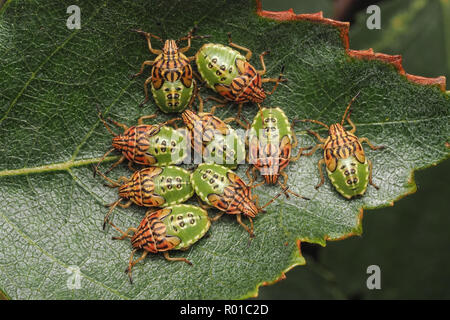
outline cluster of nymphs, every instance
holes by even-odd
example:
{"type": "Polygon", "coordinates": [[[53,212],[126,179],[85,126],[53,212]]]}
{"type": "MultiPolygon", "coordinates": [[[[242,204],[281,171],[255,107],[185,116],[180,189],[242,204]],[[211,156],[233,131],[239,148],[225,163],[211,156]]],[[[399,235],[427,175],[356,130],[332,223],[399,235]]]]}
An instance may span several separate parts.
{"type": "Polygon", "coordinates": [[[194,36],[192,30],[187,36],[177,40],[163,40],[157,36],[138,30],[133,30],[146,37],[149,50],[157,56],[153,61],[144,61],[139,72],[133,76],[141,75],[146,66],[152,66],[151,76],[145,81],[145,99],[141,105],[149,100],[148,88],[149,84],[156,104],[165,113],[181,112],[181,118],[175,118],[159,124],[144,124],[143,120],[153,118],[157,115],[142,116],[136,126],[128,127],[111,119],[105,120],[99,111],[99,116],[107,129],[113,136],[112,149],[107,152],[99,163],[112,151],[119,150],[123,156],[104,173],[100,172],[97,165],[94,170],[119,190],[119,200],[109,205],[110,209],[104,220],[103,228],[108,223],[122,235],[113,239],[131,238],[133,249],[126,271],[131,279],[131,268],[148,254],[162,252],[167,260],[183,261],[192,264],[187,259],[170,257],[168,251],[186,249],[205,235],[211,223],[225,213],[235,215],[239,224],[254,238],[253,218],[282,194],[289,198],[289,194],[309,200],[289,189],[287,183],[288,177],[284,170],[291,161],[296,161],[302,156],[310,156],[319,148],[324,149],[324,157],[318,163],[321,180],[317,188],[325,182],[321,165],[326,164],[328,176],[338,192],[348,199],[364,193],[369,183],[376,187],[372,182],[372,163],[365,156],[361,143],[366,142],[373,149],[382,148],[372,146],[366,138],[359,138],[354,135],[355,127],[350,118],[350,102],[340,123],[329,126],[317,120],[306,119],[297,121],[317,123],[328,129],[329,136],[325,139],[315,132],[307,130],[321,142],[313,147],[299,149],[295,155],[290,155],[298,143],[292,124],[280,107],[260,107],[268,94],[273,94],[279,83],[286,80],[282,77],[283,68],[278,78],[263,77],[266,71],[263,52],[259,57],[263,69],[257,71],[249,62],[253,53],[248,49],[233,43],[230,33],[228,45],[205,43],[193,57],[187,57],[183,54],[189,50],[192,38],[204,38],[208,36],[194,36]],[[138,227],[122,231],[110,221],[109,216],[116,206],[127,208],[133,203],[140,206],[151,207],[138,227]],[[263,206],[258,205],[258,197],[252,193],[252,189],[263,184],[279,185],[282,191],[263,206]],[[198,91],[203,84],[216,92],[222,97],[207,97],[221,104],[212,107],[210,112],[203,112],[203,103],[198,91]],[[116,182],[105,175],[124,160],[128,160],[129,168],[134,171],[130,178],[120,177],[116,182]],[[237,103],[239,107],[236,117],[222,120],[214,115],[214,111],[229,102],[237,103]],[[259,109],[251,125],[241,114],[242,105],[249,102],[257,104],[259,109]],[[191,148],[195,155],[200,155],[201,161],[190,171],[179,166],[191,155],[191,148]],[[249,164],[246,174],[249,180],[248,185],[233,171],[243,160],[249,164]],[[247,130],[244,143],[230,124],[233,120],[247,130]],[[151,42],[152,37],[164,43],[162,50],[154,49],[151,42]],[[198,206],[182,204],[195,194],[199,202],[198,206]],[[206,210],[213,207],[221,212],[211,219],[206,210]],[[122,134],[116,134],[110,127],[108,122],[124,129],[122,134]],[[264,91],[262,85],[267,82],[274,82],[271,92],[264,91]],[[145,251],[139,259],[133,260],[134,253],[141,248],[145,251]],[[240,219],[243,214],[251,221],[249,227],[240,219]],[[187,41],[187,47],[177,48],[178,41],[187,41]],[[347,131],[342,127],[346,119],[352,129],[347,131]],[[133,163],[145,166],[140,170],[134,170],[133,163]],[[190,63],[194,59],[198,70],[194,72],[190,63]],[[264,179],[261,183],[256,183],[258,172],[264,179]],[[194,100],[198,100],[196,113],[193,109],[194,100]],[[180,129],[176,121],[182,121],[185,125],[180,129]],[[235,48],[245,52],[244,56],[235,48]]]}

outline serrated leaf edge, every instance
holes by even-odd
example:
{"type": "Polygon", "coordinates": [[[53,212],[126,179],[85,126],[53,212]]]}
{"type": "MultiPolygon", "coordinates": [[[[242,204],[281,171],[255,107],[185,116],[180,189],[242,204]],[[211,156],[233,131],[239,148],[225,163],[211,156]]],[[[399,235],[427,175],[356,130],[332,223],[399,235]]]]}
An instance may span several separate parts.
{"type": "Polygon", "coordinates": [[[365,50],[351,50],[349,44],[349,34],[350,22],[343,22],[323,17],[323,11],[311,14],[295,14],[292,8],[286,11],[278,11],[278,12],[263,10],[261,0],[256,0],[256,14],[262,17],[279,21],[310,21],[330,25],[336,27],[340,32],[340,36],[346,52],[349,57],[360,59],[373,60],[378,60],[394,66],[400,74],[405,76],[410,81],[422,85],[437,85],[443,93],[446,89],[446,76],[441,76],[434,78],[423,77],[406,73],[402,65],[402,55],[390,55],[382,53],[375,53],[372,48],[365,50]]]}
{"type": "MultiPolygon", "coordinates": [[[[377,60],[388,64],[394,67],[400,75],[402,75],[409,81],[418,85],[433,86],[438,86],[441,92],[448,96],[450,91],[446,91],[446,77],[442,76],[431,78],[414,75],[406,73],[402,65],[402,55],[391,55],[374,52],[372,48],[365,50],[351,50],[349,44],[349,34],[350,22],[343,22],[323,17],[323,11],[310,14],[295,14],[292,8],[285,11],[270,11],[262,9],[262,0],[255,0],[256,4],[256,14],[261,17],[279,21],[308,21],[330,25],[338,29],[346,54],[351,58],[367,60],[377,60]]],[[[382,207],[368,207],[362,206],[358,217],[356,226],[350,233],[334,238],[328,235],[324,237],[323,241],[318,241],[305,238],[297,238],[298,253],[305,263],[301,264],[291,265],[280,274],[275,280],[269,281],[265,281],[256,285],[255,289],[249,292],[244,298],[257,298],[260,286],[267,286],[278,282],[286,278],[286,273],[298,265],[305,265],[306,261],[302,255],[301,250],[301,242],[315,243],[325,247],[327,241],[338,241],[346,239],[353,236],[358,236],[362,234],[362,221],[365,209],[374,209],[382,207]]],[[[417,168],[411,171],[410,177],[408,180],[408,190],[391,201],[387,206],[394,206],[395,202],[417,191],[417,185],[414,178],[415,171],[425,169],[429,167],[434,166],[450,157],[450,153],[447,158],[422,168],[417,168]]],[[[450,145],[446,142],[447,147],[450,145]]]]}

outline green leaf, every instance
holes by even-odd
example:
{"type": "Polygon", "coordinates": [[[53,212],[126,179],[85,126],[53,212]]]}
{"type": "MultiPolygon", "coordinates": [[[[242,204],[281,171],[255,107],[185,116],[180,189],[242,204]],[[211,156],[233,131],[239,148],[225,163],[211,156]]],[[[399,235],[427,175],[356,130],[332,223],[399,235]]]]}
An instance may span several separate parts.
{"type": "MultiPolygon", "coordinates": [[[[381,208],[364,216],[363,223],[364,235],[347,241],[331,243],[322,249],[315,245],[303,246],[302,251],[308,263],[304,268],[296,268],[287,274],[287,279],[271,286],[260,289],[258,299],[296,299],[339,298],[355,299],[376,298],[405,299],[442,298],[448,295],[447,285],[450,272],[450,257],[446,258],[442,253],[450,243],[447,239],[448,226],[447,201],[443,195],[450,191],[448,184],[450,162],[448,161],[436,167],[415,172],[415,180],[419,191],[391,207],[381,208]],[[382,290],[369,290],[366,285],[367,276],[366,267],[375,263],[381,267],[382,290]],[[307,255],[313,253],[313,258],[307,255]]],[[[351,47],[355,49],[373,48],[377,51],[392,54],[401,54],[403,58],[403,67],[410,73],[435,77],[441,75],[450,76],[449,63],[442,60],[446,53],[445,43],[450,44],[445,25],[448,20],[440,18],[450,12],[445,6],[446,2],[437,0],[427,1],[426,6],[417,6],[416,2],[422,4],[422,0],[393,0],[378,2],[382,15],[381,30],[367,29],[366,20],[369,15],[363,9],[351,25],[349,36],[351,47]],[[396,35],[388,46],[379,47],[379,36],[391,37],[392,33],[396,35]],[[407,20],[407,27],[396,21],[404,21],[405,15],[414,17],[407,20]],[[423,52],[423,48],[430,48],[431,56],[423,52]],[[421,8],[411,12],[408,8],[421,8]]],[[[291,4],[295,12],[317,12],[317,3],[296,2],[291,4]],[[312,4],[314,9],[307,7],[312,4]]],[[[291,5],[285,5],[277,8],[266,8],[272,10],[287,10],[291,5]]],[[[270,3],[263,2],[264,8],[270,3]]],[[[325,0],[330,6],[332,1],[325,0]]]]}
{"type": "MultiPolygon", "coordinates": [[[[342,36],[343,26],[308,20],[281,22],[259,17],[254,2],[221,1],[217,2],[199,0],[168,5],[165,1],[87,2],[80,4],[82,18],[80,30],[66,29],[66,9],[73,2],[57,1],[36,2],[8,0],[0,12],[0,54],[2,61],[0,72],[0,177],[1,186],[0,221],[0,289],[11,299],[43,298],[106,299],[190,299],[243,298],[257,295],[258,286],[276,281],[286,271],[305,262],[297,247],[297,239],[325,245],[327,239],[336,240],[363,232],[360,224],[362,208],[382,207],[415,190],[412,171],[436,164],[450,155],[445,143],[449,136],[449,97],[435,86],[424,86],[412,82],[391,65],[381,61],[349,58],[342,36]],[[143,39],[128,30],[138,28],[166,37],[177,38],[186,34],[197,22],[199,34],[211,34],[210,41],[226,44],[226,32],[232,32],[234,42],[252,49],[255,54],[252,62],[259,68],[258,54],[266,49],[272,52],[265,58],[269,76],[275,77],[284,64],[288,81],[266,100],[265,105],[281,106],[290,118],[312,118],[328,123],[338,122],[348,102],[356,92],[362,91],[353,108],[352,118],[357,126],[357,134],[387,147],[382,151],[365,150],[374,165],[374,180],[381,188],[377,191],[370,187],[363,198],[347,201],[337,194],[328,180],[317,192],[313,187],[318,181],[317,163],[320,153],[290,164],[287,170],[291,190],[312,198],[308,202],[294,197],[279,200],[255,219],[255,238],[248,247],[248,235],[231,216],[223,217],[211,227],[210,237],[203,239],[186,251],[172,254],[188,258],[194,265],[167,262],[161,255],[151,255],[133,269],[134,284],[130,285],[124,271],[132,247],[128,241],[112,241],[115,230],[101,231],[101,224],[107,209],[102,206],[117,199],[117,191],[106,188],[101,180],[93,178],[90,166],[110,147],[110,137],[97,118],[95,105],[99,104],[107,115],[132,126],[140,115],[154,113],[157,109],[152,101],[143,110],[137,106],[143,98],[143,78],[130,80],[129,75],[136,72],[143,60],[152,59],[143,39]],[[81,278],[79,289],[72,289],[67,284],[78,267],[81,278]]],[[[116,225],[123,227],[137,226],[146,210],[134,206],[116,212],[113,218],[116,225]]],[[[296,130],[302,146],[314,145],[315,140],[305,132],[311,125],[299,125],[296,130]]],[[[264,186],[256,190],[263,202],[269,200],[280,188],[264,186]]],[[[236,106],[230,105],[217,112],[222,118],[236,113],[236,106]]],[[[246,105],[244,116],[252,120],[257,106],[246,105]]],[[[112,172],[111,176],[130,175],[124,166],[112,172]]],[[[202,45],[202,40],[195,40],[191,54],[202,45]]],[[[241,166],[237,172],[243,177],[247,166],[241,166]]],[[[213,93],[202,89],[203,97],[213,93]]],[[[158,121],[168,118],[160,114],[158,121]]]]}

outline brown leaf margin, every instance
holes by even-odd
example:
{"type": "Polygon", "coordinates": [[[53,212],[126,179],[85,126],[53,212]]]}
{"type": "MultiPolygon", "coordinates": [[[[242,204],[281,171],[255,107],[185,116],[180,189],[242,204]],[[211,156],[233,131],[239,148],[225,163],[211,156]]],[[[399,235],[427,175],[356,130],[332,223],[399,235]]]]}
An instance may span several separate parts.
{"type": "Polygon", "coordinates": [[[9,296],[5,295],[7,294],[5,293],[0,289],[0,301],[3,300],[11,300],[9,296]]]}
{"type": "MultiPolygon", "coordinates": [[[[391,65],[410,82],[422,85],[438,86],[442,92],[446,93],[446,77],[442,76],[431,78],[414,75],[406,73],[402,65],[402,55],[391,55],[374,52],[372,48],[365,50],[356,50],[350,49],[349,42],[349,33],[350,23],[335,20],[323,17],[323,11],[310,14],[295,14],[292,8],[285,11],[270,11],[262,9],[262,0],[255,0],[256,4],[256,14],[261,17],[279,21],[308,21],[316,23],[320,23],[332,26],[339,30],[341,39],[346,53],[350,58],[366,60],[377,60],[391,65]]],[[[361,208],[357,219],[356,228],[349,233],[337,238],[333,238],[327,235],[324,238],[324,243],[328,241],[338,241],[346,239],[353,236],[358,236],[362,234],[362,221],[365,208],[361,208]]],[[[300,264],[295,264],[290,266],[285,270],[281,272],[280,276],[274,280],[270,281],[265,281],[257,285],[256,288],[242,298],[254,298],[258,297],[259,287],[271,285],[287,278],[285,273],[300,264]]],[[[418,190],[414,177],[414,171],[412,171],[407,186],[409,190],[407,192],[390,202],[387,206],[394,206],[394,202],[414,193],[418,190]]],[[[301,242],[316,243],[313,241],[309,241],[305,238],[296,239],[296,244],[298,248],[298,254],[303,258],[301,250],[301,242]]],[[[325,246],[321,242],[320,245],[325,246]]]]}
{"type": "Polygon", "coordinates": [[[311,14],[295,14],[292,8],[286,11],[280,11],[278,12],[263,10],[261,0],[256,0],[257,9],[256,12],[259,16],[279,21],[309,21],[334,26],[340,31],[340,36],[345,50],[348,56],[353,58],[369,60],[375,60],[382,61],[391,65],[402,75],[403,75],[410,81],[422,85],[435,85],[439,87],[441,91],[445,92],[446,88],[446,76],[441,76],[434,78],[429,78],[406,73],[402,65],[402,55],[391,55],[374,52],[372,48],[365,50],[353,50],[349,48],[349,34],[350,22],[343,22],[323,17],[323,11],[311,14]]]}
{"type": "MultiPolygon", "coordinates": [[[[434,85],[439,86],[440,90],[445,92],[446,88],[446,77],[442,76],[434,78],[429,78],[406,73],[402,65],[402,59],[401,55],[391,55],[380,53],[375,53],[372,48],[365,50],[353,50],[349,48],[349,33],[350,23],[335,20],[323,17],[323,11],[310,14],[295,14],[292,8],[288,10],[275,12],[262,9],[262,0],[254,0],[256,3],[256,14],[261,17],[281,21],[292,21],[299,20],[320,23],[330,25],[336,27],[340,32],[340,36],[345,50],[349,57],[353,58],[371,60],[378,60],[392,65],[398,70],[399,74],[403,75],[410,81],[422,85],[434,85]]],[[[282,280],[286,279],[286,273],[295,267],[303,263],[297,263],[290,266],[285,270],[281,272],[280,276],[270,281],[263,281],[255,287],[256,288],[245,295],[240,299],[253,298],[257,298],[260,286],[268,286],[276,283],[282,280]]],[[[343,240],[352,236],[357,236],[362,234],[362,221],[364,209],[361,207],[357,220],[357,226],[354,231],[337,238],[332,238],[328,236],[323,237],[325,241],[336,241],[343,240]]],[[[414,179],[414,170],[408,181],[410,187],[409,191],[391,202],[388,206],[393,206],[394,202],[416,192],[417,188],[414,179]]],[[[306,262],[303,257],[301,250],[301,242],[306,242],[315,243],[305,238],[296,240],[298,258],[302,259],[306,262]]],[[[10,1],[0,0],[0,13],[5,10],[10,1]]],[[[12,299],[0,289],[0,300],[10,300],[12,299]]],[[[446,147],[450,149],[450,142],[445,142],[446,147]]]]}

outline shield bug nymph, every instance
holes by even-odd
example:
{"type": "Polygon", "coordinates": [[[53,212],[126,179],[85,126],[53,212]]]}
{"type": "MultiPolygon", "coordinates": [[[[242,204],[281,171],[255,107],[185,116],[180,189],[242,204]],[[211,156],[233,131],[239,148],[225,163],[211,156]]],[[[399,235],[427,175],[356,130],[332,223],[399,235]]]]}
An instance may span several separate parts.
{"type": "Polygon", "coordinates": [[[108,169],[105,173],[106,174],[119,164],[125,160],[129,161],[128,165],[131,170],[135,170],[132,166],[133,163],[148,166],[163,166],[181,163],[187,156],[188,152],[187,138],[186,134],[168,125],[178,119],[174,119],[158,124],[143,124],[144,120],[156,117],[156,115],[150,115],[139,118],[137,126],[128,127],[124,124],[108,119],[112,123],[117,126],[123,128],[124,132],[120,134],[115,133],[109,126],[99,111],[98,115],[106,128],[113,136],[112,144],[113,148],[106,152],[97,164],[96,169],[107,155],[116,150],[122,152],[122,157],[108,169]]]}
{"type": "Polygon", "coordinates": [[[222,96],[224,100],[213,97],[209,97],[210,100],[214,100],[220,103],[211,109],[212,114],[216,108],[225,106],[229,102],[234,102],[238,104],[238,112],[235,119],[241,126],[246,127],[240,120],[242,108],[243,104],[248,102],[261,103],[265,100],[266,96],[274,92],[281,81],[285,81],[282,77],[283,68],[278,78],[263,78],[266,72],[266,67],[264,61],[264,57],[268,52],[267,50],[260,55],[260,61],[262,66],[262,70],[256,70],[249,62],[252,56],[251,50],[236,44],[232,42],[231,35],[232,34],[228,33],[228,46],[210,43],[204,44],[196,54],[196,64],[202,78],[208,86],[222,96]],[[262,84],[267,82],[275,82],[275,84],[270,92],[266,92],[262,86],[262,84]],[[245,56],[231,47],[247,52],[245,56]]]}
{"type": "Polygon", "coordinates": [[[254,236],[253,218],[282,194],[277,195],[268,202],[264,206],[260,207],[258,203],[258,195],[252,195],[251,189],[254,187],[248,185],[237,175],[231,170],[223,166],[216,164],[208,164],[204,163],[199,165],[195,171],[191,175],[191,181],[194,188],[195,192],[200,199],[208,205],[216,208],[222,212],[210,220],[215,221],[225,213],[235,215],[238,222],[250,235],[252,239],[254,236]],[[242,214],[248,218],[251,224],[250,228],[242,222],[241,216],[242,214]]]}
{"type": "Polygon", "coordinates": [[[147,65],[152,66],[151,76],[147,78],[144,84],[145,99],[140,105],[144,105],[149,99],[148,89],[148,84],[151,83],[151,91],[156,103],[161,110],[166,113],[182,111],[192,104],[196,94],[196,83],[193,77],[193,71],[190,63],[195,57],[187,57],[183,54],[190,49],[192,38],[204,38],[209,36],[195,36],[191,34],[195,31],[190,31],[187,36],[176,40],[169,39],[164,41],[159,37],[153,34],[139,30],[131,30],[140,34],[144,35],[147,41],[149,51],[157,56],[153,61],[147,60],[142,63],[140,71],[132,76],[133,78],[142,74],[147,65]],[[163,43],[163,49],[153,49],[151,42],[151,38],[155,38],[163,43]],[[182,48],[178,48],[177,42],[187,39],[187,46],[182,48]]]}
{"type": "Polygon", "coordinates": [[[286,195],[289,193],[307,200],[310,200],[288,189],[287,183],[288,175],[283,171],[291,161],[297,161],[300,157],[303,151],[310,148],[300,148],[296,155],[292,155],[292,149],[296,148],[298,144],[298,140],[286,115],[281,108],[276,107],[274,108],[261,108],[256,115],[247,135],[246,143],[248,144],[249,151],[247,157],[249,164],[254,165],[249,167],[246,173],[252,184],[256,179],[256,170],[263,176],[264,181],[256,185],[256,187],[265,183],[271,185],[278,184],[284,190],[286,195]],[[284,181],[280,182],[279,176],[283,177],[284,181]],[[253,178],[249,176],[252,169],[253,178]]]}
{"type": "Polygon", "coordinates": [[[107,177],[102,173],[97,171],[102,177],[110,183],[107,187],[118,188],[119,200],[107,205],[111,208],[104,218],[104,229],[110,215],[116,206],[127,208],[133,203],[139,206],[152,207],[166,207],[184,202],[190,198],[194,192],[190,178],[190,172],[182,168],[175,166],[167,166],[163,167],[150,167],[134,172],[130,178],[122,177],[115,181],[107,177]],[[127,200],[126,204],[121,202],[127,200]]]}
{"type": "Polygon", "coordinates": [[[190,110],[185,110],[181,115],[184,122],[189,133],[189,138],[192,147],[197,154],[202,156],[202,161],[206,163],[217,163],[232,168],[236,168],[238,164],[243,163],[245,159],[245,146],[235,130],[228,124],[230,118],[222,120],[211,113],[202,112],[202,107],[199,107],[200,112],[196,113],[190,110]]]}
{"type": "Polygon", "coordinates": [[[209,229],[211,223],[206,210],[193,205],[179,204],[155,211],[148,211],[143,219],[137,228],[128,228],[125,232],[117,227],[111,222],[109,222],[115,229],[121,233],[121,237],[113,237],[114,240],[122,240],[126,238],[130,238],[133,249],[128,266],[125,271],[128,275],[132,284],[132,269],[134,265],[145,258],[149,252],[154,253],[162,252],[166,260],[171,261],[182,261],[190,265],[193,265],[188,259],[181,257],[170,257],[168,251],[173,250],[186,250],[193,244],[200,240],[206,233],[209,229]],[[140,258],[133,260],[134,253],[141,249],[145,251],[140,258]],[[128,234],[132,231],[133,235],[128,234]]]}
{"type": "Polygon", "coordinates": [[[321,137],[318,133],[310,130],[307,131],[316,137],[320,142],[308,153],[303,155],[308,156],[312,155],[318,148],[323,149],[323,158],[318,161],[318,167],[321,180],[319,184],[314,188],[318,189],[324,182],[324,178],[321,165],[325,164],[328,175],[333,185],[340,194],[346,198],[349,199],[355,196],[364,194],[369,183],[377,189],[380,189],[372,182],[372,161],[367,158],[362,147],[363,142],[367,143],[372,150],[384,149],[384,146],[373,146],[366,137],[359,138],[355,135],[356,127],[350,118],[351,112],[350,107],[359,94],[359,92],[350,102],[347,107],[340,123],[336,123],[329,126],[317,120],[310,119],[298,120],[304,122],[310,122],[318,124],[324,127],[328,130],[328,136],[326,139],[321,137]],[[345,130],[343,126],[346,119],[352,130],[345,130]]]}

